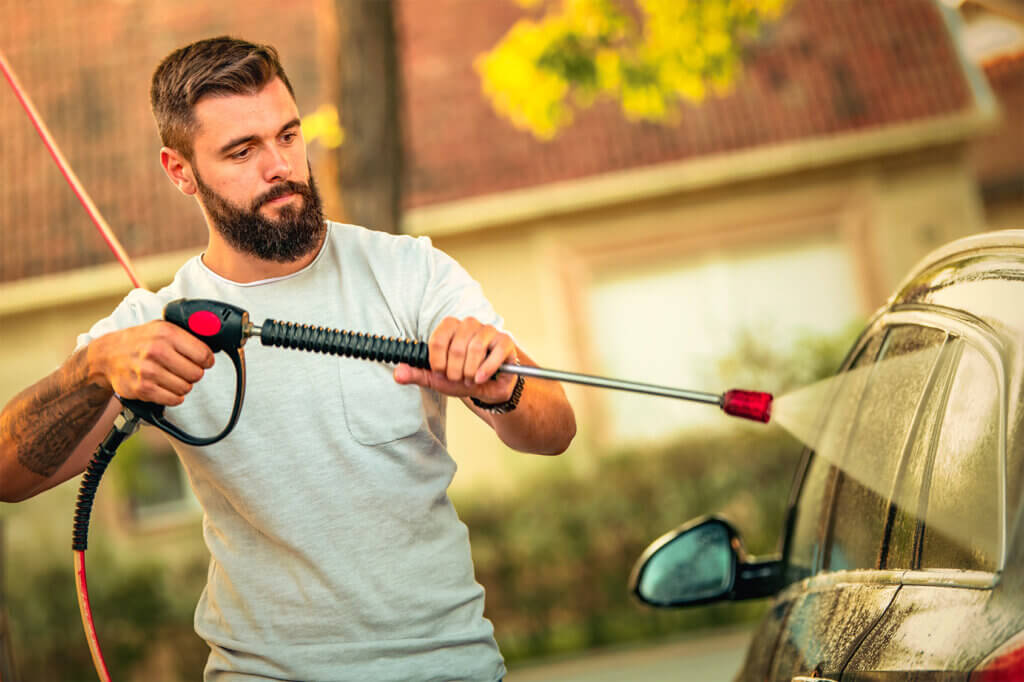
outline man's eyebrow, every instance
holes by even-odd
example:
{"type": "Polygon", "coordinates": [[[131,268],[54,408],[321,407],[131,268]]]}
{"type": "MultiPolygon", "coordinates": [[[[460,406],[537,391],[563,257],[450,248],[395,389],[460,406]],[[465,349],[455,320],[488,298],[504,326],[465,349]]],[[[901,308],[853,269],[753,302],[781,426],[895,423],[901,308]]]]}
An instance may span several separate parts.
{"type": "MultiPolygon", "coordinates": [[[[257,141],[259,136],[253,135],[246,135],[231,140],[220,148],[219,153],[225,154],[232,149],[245,143],[257,141]]],[[[278,135],[293,127],[302,125],[300,117],[295,117],[281,127],[277,134],[278,135]]]]}

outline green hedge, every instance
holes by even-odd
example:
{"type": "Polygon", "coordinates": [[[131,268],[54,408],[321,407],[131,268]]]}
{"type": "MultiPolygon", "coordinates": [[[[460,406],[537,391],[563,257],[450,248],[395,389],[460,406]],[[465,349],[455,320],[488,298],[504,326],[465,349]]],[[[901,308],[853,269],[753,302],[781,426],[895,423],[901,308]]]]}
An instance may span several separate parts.
{"type": "Polygon", "coordinates": [[[477,579],[487,588],[487,616],[494,622],[501,649],[510,661],[658,636],[671,632],[756,619],[768,605],[763,601],[666,610],[648,608],[632,598],[626,585],[633,566],[647,545],[666,532],[695,517],[718,511],[738,525],[750,553],[764,554],[775,551],[791,482],[801,446],[775,429],[742,427],[728,433],[692,435],[652,452],[623,452],[604,458],[589,474],[545,478],[523,486],[518,494],[506,500],[466,500],[459,504],[460,514],[470,529],[477,579]]]}
{"type": "MultiPolygon", "coordinates": [[[[627,581],[634,562],[651,541],[694,516],[720,511],[737,523],[751,552],[766,553],[774,550],[800,446],[774,428],[737,424],[726,433],[696,433],[653,451],[627,451],[601,456],[587,473],[549,475],[518,487],[514,496],[457,499],[460,514],[470,530],[477,577],[487,590],[487,615],[494,623],[503,653],[511,661],[663,635],[667,633],[757,618],[766,603],[727,604],[683,610],[654,610],[639,604],[628,594],[627,581]]],[[[158,563],[119,563],[101,544],[89,553],[90,590],[104,651],[115,679],[199,679],[207,650],[192,630],[192,610],[205,578],[205,560],[174,573],[158,563]]],[[[90,680],[95,678],[79,622],[70,554],[39,570],[9,572],[8,596],[17,668],[23,680],[90,680]]]]}
{"type": "MultiPolygon", "coordinates": [[[[174,575],[158,563],[120,564],[101,548],[89,550],[87,560],[90,600],[104,656],[113,679],[199,680],[209,648],[192,630],[192,612],[205,575],[205,566],[194,565],[184,572],[174,575]]],[[[65,561],[55,561],[41,570],[10,576],[7,594],[16,669],[22,681],[94,681],[96,676],[83,632],[77,602],[70,550],[65,561]]]]}

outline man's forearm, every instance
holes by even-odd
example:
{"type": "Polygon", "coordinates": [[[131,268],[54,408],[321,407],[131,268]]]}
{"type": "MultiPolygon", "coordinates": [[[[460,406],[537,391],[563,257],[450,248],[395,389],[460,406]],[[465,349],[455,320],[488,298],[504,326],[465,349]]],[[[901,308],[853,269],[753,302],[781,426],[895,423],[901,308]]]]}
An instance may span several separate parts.
{"type": "Polygon", "coordinates": [[[90,381],[85,348],[71,357],[56,371],[14,397],[0,414],[0,473],[4,474],[0,486],[0,497],[12,498],[25,483],[25,470],[45,479],[54,475],[96,423],[112,397],[112,390],[90,381]]]}

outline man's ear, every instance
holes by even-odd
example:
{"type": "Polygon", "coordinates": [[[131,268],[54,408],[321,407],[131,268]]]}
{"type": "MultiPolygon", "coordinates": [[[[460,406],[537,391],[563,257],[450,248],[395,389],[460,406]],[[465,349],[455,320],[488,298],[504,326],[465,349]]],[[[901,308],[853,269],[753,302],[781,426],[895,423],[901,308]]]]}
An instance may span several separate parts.
{"type": "Polygon", "coordinates": [[[198,191],[191,164],[180,152],[165,146],[160,149],[160,159],[162,167],[173,184],[183,193],[187,195],[193,195],[198,191]]]}

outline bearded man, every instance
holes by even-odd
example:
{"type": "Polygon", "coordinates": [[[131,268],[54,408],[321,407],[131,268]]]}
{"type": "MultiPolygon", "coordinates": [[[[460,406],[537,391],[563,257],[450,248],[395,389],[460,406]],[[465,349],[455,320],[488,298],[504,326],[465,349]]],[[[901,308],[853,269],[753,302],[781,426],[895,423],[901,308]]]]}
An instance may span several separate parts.
{"type": "Polygon", "coordinates": [[[159,161],[179,191],[195,198],[209,228],[207,249],[184,264],[171,284],[155,293],[137,289],[78,339],[77,349],[56,371],[16,396],[0,414],[0,500],[19,502],[80,474],[121,408],[118,397],[164,404],[171,419],[196,435],[219,432],[230,411],[235,382],[229,364],[214,366],[214,355],[202,341],[161,318],[165,303],[181,297],[221,300],[248,310],[254,319],[292,319],[397,337],[429,340],[430,370],[250,347],[247,402],[234,432],[217,444],[199,448],[172,441],[204,513],[203,534],[211,556],[207,585],[197,605],[194,628],[210,644],[206,680],[500,680],[506,671],[489,621],[483,617],[484,593],[474,577],[467,534],[446,493],[456,466],[445,445],[446,396],[458,397],[513,449],[544,454],[561,454],[575,435],[574,414],[559,384],[496,373],[502,363],[534,364],[515,343],[477,284],[457,263],[422,238],[390,235],[325,220],[307,157],[293,89],[273,47],[222,37],[192,43],[166,56],[154,73],[150,99],[163,145],[159,161]]]}

